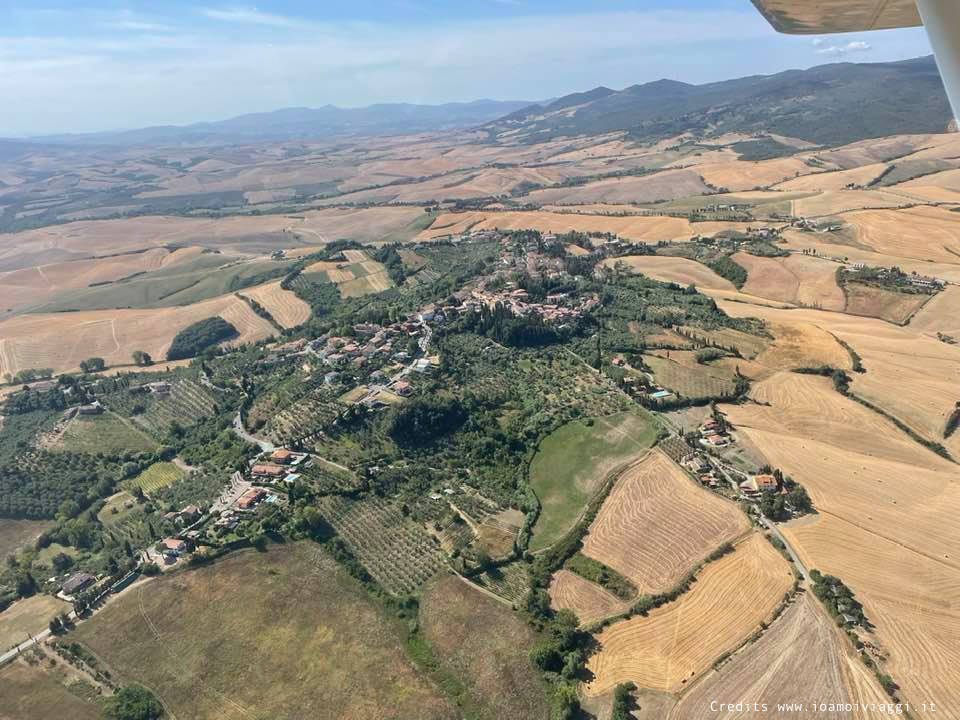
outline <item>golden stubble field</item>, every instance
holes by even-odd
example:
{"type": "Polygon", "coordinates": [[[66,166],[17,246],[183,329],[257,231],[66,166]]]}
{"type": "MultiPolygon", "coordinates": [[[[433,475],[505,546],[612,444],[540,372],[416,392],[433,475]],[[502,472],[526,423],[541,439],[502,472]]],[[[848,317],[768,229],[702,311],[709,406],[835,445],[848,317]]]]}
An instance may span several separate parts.
{"type": "Polygon", "coordinates": [[[731,282],[721,277],[701,263],[687,258],[647,255],[610,258],[603,261],[602,266],[612,268],[622,263],[632,271],[658,281],[675,283],[686,286],[692,284],[701,289],[725,290],[735,292],[736,288],[731,282]]]}
{"type": "Polygon", "coordinates": [[[671,588],[695,565],[723,543],[731,541],[749,529],[749,521],[735,505],[700,487],[677,465],[660,450],[654,450],[645,458],[624,472],[600,510],[583,541],[583,553],[609,566],[631,580],[642,594],[658,594],[671,588]]]}
{"type": "Polygon", "coordinates": [[[818,172],[820,171],[797,158],[780,158],[756,162],[748,162],[740,160],[698,165],[696,169],[707,183],[715,187],[735,192],[767,188],[788,179],[818,172]]]}
{"type": "MultiPolygon", "coordinates": [[[[705,720],[712,717],[733,720],[757,716],[755,709],[719,711],[710,704],[734,704],[749,701],[768,706],[762,717],[782,719],[798,713],[777,712],[777,703],[810,703],[816,701],[831,703],[885,703],[889,700],[840,632],[831,622],[811,593],[803,593],[797,597],[762,637],[739,652],[718,670],[709,672],[684,694],[667,716],[668,720],[705,720]]],[[[869,719],[876,716],[863,709],[852,713],[841,711],[816,713],[827,720],[869,719]]]]}
{"type": "Polygon", "coordinates": [[[240,335],[231,344],[250,343],[272,336],[276,331],[267,320],[255,314],[246,302],[230,294],[187,306],[144,310],[125,309],[63,313],[22,315],[0,322],[0,376],[27,368],[48,367],[57,372],[75,370],[81,361],[91,357],[103,357],[108,365],[129,365],[133,350],[143,350],[159,361],[165,357],[171,342],[178,332],[193,323],[217,315],[235,326],[240,335]]]}
{"type": "Polygon", "coordinates": [[[106,258],[82,260],[33,266],[0,274],[0,311],[27,305],[34,305],[48,299],[59,291],[88,287],[98,283],[112,282],[139,273],[147,272],[176,264],[188,249],[171,253],[167,248],[154,248],[143,252],[127,254],[106,258]]]}
{"type": "Polygon", "coordinates": [[[548,590],[553,608],[559,610],[570,610],[574,612],[582,625],[588,625],[624,612],[630,604],[621,600],[600,586],[567,569],[562,569],[554,573],[548,590]]]}
{"type": "MultiPolygon", "coordinates": [[[[806,565],[839,576],[853,589],[876,628],[873,640],[889,658],[884,667],[901,687],[907,701],[936,703],[945,717],[960,718],[960,683],[948,669],[960,661],[953,639],[960,630],[960,533],[955,519],[960,511],[960,472],[958,466],[928,450],[881,415],[837,393],[827,379],[781,373],[753,387],[752,396],[760,403],[725,407],[739,432],[772,464],[805,485],[820,515],[789,524],[784,530],[806,565]]],[[[911,324],[900,328],[878,320],[812,310],[782,310],[725,302],[719,304],[731,315],[761,317],[776,326],[808,326],[832,334],[850,344],[862,358],[867,373],[851,373],[853,392],[882,408],[932,442],[942,442],[958,458],[959,439],[943,440],[944,423],[959,398],[960,348],[938,341],[934,333],[957,326],[951,311],[958,302],[951,289],[926,305],[911,324]]]]}
{"type": "Polygon", "coordinates": [[[740,251],[732,257],[734,261],[748,271],[748,280],[741,289],[742,293],[796,305],[843,311],[846,301],[842,289],[837,285],[836,276],[839,264],[813,256],[797,254],[784,257],[769,258],[756,256],[740,251]]]}
{"type": "Polygon", "coordinates": [[[451,235],[456,235],[467,231],[535,229],[545,233],[590,232],[611,232],[631,241],[689,240],[695,233],[686,219],[662,217],[591,215],[575,213],[555,213],[539,211],[520,211],[498,212],[479,211],[474,212],[441,214],[428,229],[420,233],[417,239],[428,240],[451,235]]]}
{"type": "Polygon", "coordinates": [[[957,214],[940,207],[919,206],[914,208],[898,210],[865,210],[843,214],[843,220],[855,228],[857,242],[877,252],[890,257],[890,262],[895,264],[899,258],[956,264],[960,263],[960,235],[957,231],[957,214]]]}
{"type": "Polygon", "coordinates": [[[296,215],[231,216],[219,218],[195,218],[160,216],[146,216],[113,220],[81,221],[10,234],[0,234],[0,271],[7,271],[72,260],[85,259],[166,246],[198,246],[259,252],[269,249],[320,244],[345,237],[364,242],[375,242],[403,230],[425,215],[421,207],[377,207],[373,208],[334,208],[304,212],[296,215]]]}
{"type": "MultiPolygon", "coordinates": [[[[941,320],[930,314],[920,313],[921,326],[898,327],[877,319],[856,317],[813,310],[783,310],[720,300],[717,304],[733,317],[759,317],[766,320],[772,328],[795,328],[827,337],[843,352],[835,338],[845,341],[862,357],[867,373],[851,373],[854,392],[881,407],[929,440],[942,442],[945,425],[958,400],[957,385],[960,380],[960,347],[941,342],[934,336],[941,322],[945,330],[956,323],[955,318],[947,317],[941,320]]],[[[960,438],[956,434],[944,443],[955,453],[960,449],[960,438]]],[[[830,362],[811,364],[827,364],[850,369],[849,357],[845,364],[830,362]]]]}
{"type": "Polygon", "coordinates": [[[621,683],[631,681],[641,687],[668,692],[677,692],[710,667],[723,653],[731,651],[769,618],[793,584],[793,574],[787,563],[762,535],[755,534],[738,545],[735,551],[706,566],[691,589],[675,601],[650,612],[648,616],[637,616],[610,626],[597,635],[599,651],[591,656],[587,666],[594,678],[584,686],[585,695],[596,696],[609,692],[621,683]]]}
{"type": "Polygon", "coordinates": [[[240,294],[255,301],[265,308],[282,328],[292,328],[300,325],[308,320],[311,315],[310,306],[302,300],[293,292],[282,288],[281,282],[277,281],[248,290],[242,291],[240,294]]]}
{"type": "MultiPolygon", "coordinates": [[[[934,703],[937,707],[937,716],[954,720],[960,716],[960,689],[954,669],[960,661],[960,651],[955,640],[960,629],[960,572],[937,559],[920,553],[837,517],[824,513],[814,521],[785,528],[785,533],[806,564],[842,578],[856,593],[875,628],[875,641],[888,658],[885,669],[901,687],[903,698],[913,703],[934,703]]],[[[931,544],[937,540],[930,531],[931,544]]]]}

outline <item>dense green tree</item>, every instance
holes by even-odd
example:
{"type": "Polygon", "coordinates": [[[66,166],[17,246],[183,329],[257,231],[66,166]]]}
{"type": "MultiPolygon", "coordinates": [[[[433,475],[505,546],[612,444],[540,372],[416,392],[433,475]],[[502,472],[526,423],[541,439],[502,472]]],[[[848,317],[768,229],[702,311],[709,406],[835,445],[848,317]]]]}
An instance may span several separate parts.
{"type": "Polygon", "coordinates": [[[139,685],[129,685],[122,688],[104,703],[103,717],[107,720],[156,720],[164,715],[162,703],[147,689],[139,685]]]}
{"type": "Polygon", "coordinates": [[[106,363],[104,359],[100,357],[92,357],[80,362],[80,368],[85,373],[89,373],[101,371],[106,368],[106,363]]]}
{"type": "Polygon", "coordinates": [[[141,350],[135,350],[132,354],[133,363],[139,366],[144,367],[153,365],[153,359],[149,354],[141,350]]]}

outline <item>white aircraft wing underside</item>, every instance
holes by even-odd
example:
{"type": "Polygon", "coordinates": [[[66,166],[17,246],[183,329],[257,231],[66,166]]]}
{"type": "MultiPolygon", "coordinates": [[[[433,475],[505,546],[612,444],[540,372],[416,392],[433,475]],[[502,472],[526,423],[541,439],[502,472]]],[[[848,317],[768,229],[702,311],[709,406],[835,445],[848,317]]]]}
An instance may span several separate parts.
{"type": "Polygon", "coordinates": [[[778,31],[793,34],[810,34],[852,32],[918,26],[922,24],[915,0],[753,0],[754,4],[767,19],[778,31]]]}

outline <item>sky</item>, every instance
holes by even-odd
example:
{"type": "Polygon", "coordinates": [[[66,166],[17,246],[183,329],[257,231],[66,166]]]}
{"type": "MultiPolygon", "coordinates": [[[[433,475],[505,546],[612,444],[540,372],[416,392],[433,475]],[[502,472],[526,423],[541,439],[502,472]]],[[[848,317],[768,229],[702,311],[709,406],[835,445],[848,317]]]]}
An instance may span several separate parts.
{"type": "Polygon", "coordinates": [[[180,0],[115,2],[92,0],[0,0],[0,137],[122,129],[213,120],[285,107],[360,106],[381,102],[441,103],[488,99],[537,101],[603,85],[616,89],[663,78],[700,83],[841,61],[870,62],[904,59],[931,53],[922,28],[819,37],[777,35],[747,0],[289,0],[254,5],[180,0]]]}

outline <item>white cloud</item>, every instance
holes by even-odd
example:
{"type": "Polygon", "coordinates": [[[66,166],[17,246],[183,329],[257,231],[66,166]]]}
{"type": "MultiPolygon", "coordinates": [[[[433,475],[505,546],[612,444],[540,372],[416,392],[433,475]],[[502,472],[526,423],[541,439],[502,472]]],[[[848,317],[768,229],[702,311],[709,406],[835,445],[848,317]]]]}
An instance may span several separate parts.
{"type": "Polygon", "coordinates": [[[817,48],[816,53],[822,55],[843,56],[850,53],[865,52],[872,50],[872,46],[868,43],[863,41],[853,41],[840,45],[829,45],[828,47],[822,39],[818,39],[813,42],[817,48]]]}
{"type": "Polygon", "coordinates": [[[262,12],[255,8],[237,7],[230,8],[204,8],[200,10],[201,14],[211,19],[226,22],[282,28],[293,28],[304,27],[310,24],[305,21],[285,16],[270,13],[262,12]]]}
{"type": "Polygon", "coordinates": [[[168,25],[138,20],[112,20],[104,23],[104,27],[112,29],[139,32],[173,32],[174,28],[168,25]]]}

